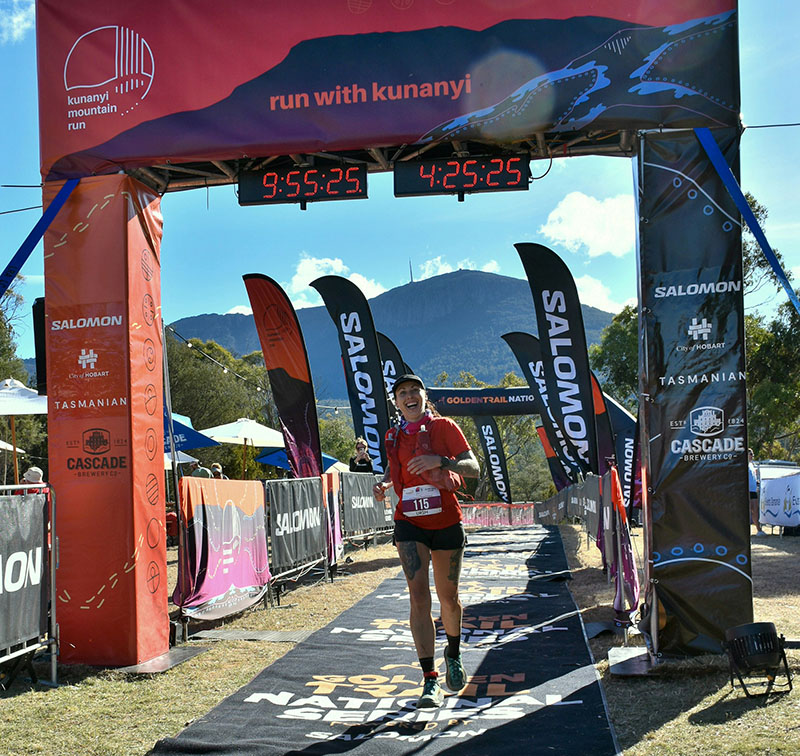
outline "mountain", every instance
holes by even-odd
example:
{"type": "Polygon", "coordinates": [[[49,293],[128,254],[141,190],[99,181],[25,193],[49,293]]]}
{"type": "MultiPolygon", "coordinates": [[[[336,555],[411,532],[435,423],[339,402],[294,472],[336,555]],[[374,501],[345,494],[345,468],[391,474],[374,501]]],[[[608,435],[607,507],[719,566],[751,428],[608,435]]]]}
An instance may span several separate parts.
{"type": "MultiPolygon", "coordinates": [[[[460,270],[391,289],[369,301],[376,328],[394,341],[406,362],[427,382],[431,382],[443,371],[455,380],[463,369],[488,384],[495,384],[509,371],[521,373],[512,353],[500,336],[509,331],[536,333],[535,314],[529,286],[526,280],[472,270],[460,270]]],[[[298,309],[298,317],[308,352],[317,399],[347,397],[335,327],[324,306],[298,309]]],[[[238,357],[261,349],[252,316],[237,314],[203,314],[178,320],[170,325],[183,337],[215,341],[238,357]]],[[[611,322],[612,314],[584,305],[582,309],[588,344],[599,342],[603,328],[611,322]]]]}

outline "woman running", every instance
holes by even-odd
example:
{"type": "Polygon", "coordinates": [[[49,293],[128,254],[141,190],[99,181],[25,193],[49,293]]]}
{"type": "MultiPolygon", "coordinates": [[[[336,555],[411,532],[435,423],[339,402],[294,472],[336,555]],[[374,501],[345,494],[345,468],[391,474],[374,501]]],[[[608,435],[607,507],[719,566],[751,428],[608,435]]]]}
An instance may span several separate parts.
{"type": "Polygon", "coordinates": [[[431,611],[429,564],[433,564],[433,575],[447,642],[444,654],[447,688],[456,693],[467,683],[460,647],[463,608],[459,596],[459,578],[466,539],[458,500],[454,492],[461,482],[461,476],[479,477],[479,465],[457,423],[438,415],[428,401],[424,382],[416,375],[404,374],[397,379],[393,387],[396,405],[402,416],[399,426],[392,427],[386,434],[386,446],[389,463],[383,480],[373,488],[377,501],[383,501],[387,489],[393,486],[399,498],[395,513],[394,540],[408,585],[410,598],[410,627],[424,677],[423,692],[417,703],[418,708],[434,708],[441,705],[443,697],[434,660],[435,650],[435,626],[431,611]]]}

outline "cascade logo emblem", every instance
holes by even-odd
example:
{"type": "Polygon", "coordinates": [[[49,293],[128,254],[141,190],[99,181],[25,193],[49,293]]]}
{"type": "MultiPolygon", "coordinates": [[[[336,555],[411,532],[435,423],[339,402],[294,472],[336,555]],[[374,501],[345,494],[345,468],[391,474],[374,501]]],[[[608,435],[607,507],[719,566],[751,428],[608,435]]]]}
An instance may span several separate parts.
{"type": "Polygon", "coordinates": [[[708,437],[719,435],[725,428],[724,410],[711,406],[706,406],[693,409],[690,413],[689,418],[689,428],[692,433],[697,436],[708,437]]]}
{"type": "Polygon", "coordinates": [[[83,432],[82,437],[82,443],[83,451],[88,454],[97,455],[105,453],[109,451],[111,447],[109,430],[102,428],[92,428],[83,432]]]}
{"type": "Polygon", "coordinates": [[[66,95],[67,131],[86,130],[88,122],[94,121],[100,123],[109,116],[118,118],[129,113],[141,104],[150,92],[154,80],[155,64],[153,53],[149,45],[135,30],[119,25],[108,25],[93,29],[83,34],[75,41],[66,58],[63,72],[66,95]]]}

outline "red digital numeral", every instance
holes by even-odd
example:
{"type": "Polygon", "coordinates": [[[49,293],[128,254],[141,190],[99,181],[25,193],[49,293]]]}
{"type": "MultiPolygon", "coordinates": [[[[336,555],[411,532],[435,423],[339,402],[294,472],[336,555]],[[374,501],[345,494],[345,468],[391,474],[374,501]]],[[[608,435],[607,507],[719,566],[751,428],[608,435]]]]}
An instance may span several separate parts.
{"type": "Polygon", "coordinates": [[[331,189],[331,185],[341,182],[343,178],[344,174],[343,170],[340,168],[330,168],[330,174],[336,177],[329,180],[326,185],[326,193],[329,195],[334,195],[338,194],[338,190],[331,189]]]}
{"type": "Polygon", "coordinates": [[[448,183],[448,180],[455,177],[459,174],[461,167],[460,163],[456,161],[448,161],[447,164],[448,167],[455,167],[455,170],[444,174],[442,185],[445,189],[456,189],[456,185],[452,183],[448,183]]]}
{"type": "Polygon", "coordinates": [[[286,179],[286,185],[296,188],[293,192],[287,192],[285,196],[288,198],[295,197],[299,196],[301,187],[299,182],[293,179],[293,177],[298,177],[301,175],[301,171],[297,170],[293,170],[288,173],[286,179]]]}
{"type": "Polygon", "coordinates": [[[354,166],[347,169],[345,175],[345,179],[347,183],[353,183],[355,186],[352,188],[346,190],[346,194],[354,194],[359,192],[360,188],[360,180],[357,176],[354,178],[351,177],[351,172],[359,170],[358,166],[354,166]]]}
{"type": "Polygon", "coordinates": [[[522,180],[522,175],[521,171],[517,168],[512,168],[512,164],[518,164],[521,159],[516,157],[508,159],[506,166],[506,170],[509,175],[516,175],[516,178],[512,180],[508,180],[508,185],[514,185],[519,184],[522,180]]]}
{"type": "Polygon", "coordinates": [[[467,169],[471,165],[476,165],[478,161],[470,159],[464,162],[462,172],[465,177],[470,176],[472,177],[472,182],[463,184],[464,189],[472,188],[476,186],[478,180],[477,173],[467,169]]]}
{"type": "Polygon", "coordinates": [[[431,164],[430,170],[430,174],[426,174],[424,171],[424,164],[421,162],[419,170],[420,178],[426,179],[430,179],[430,188],[432,189],[434,185],[434,179],[435,165],[431,164]]]}
{"type": "Polygon", "coordinates": [[[304,180],[304,184],[311,188],[303,194],[307,197],[312,197],[317,194],[319,190],[319,186],[317,182],[312,179],[312,174],[317,174],[319,170],[315,169],[310,169],[305,173],[304,180]]]}
{"type": "Polygon", "coordinates": [[[504,161],[499,158],[495,158],[488,161],[493,165],[497,164],[498,166],[495,170],[490,170],[487,174],[486,182],[487,186],[499,186],[499,182],[490,180],[492,176],[499,176],[503,172],[504,168],[504,161]]]}
{"type": "Polygon", "coordinates": [[[267,193],[263,194],[263,199],[271,199],[275,197],[277,192],[277,187],[278,175],[274,172],[268,172],[263,175],[262,183],[267,190],[271,190],[271,193],[267,193]]]}

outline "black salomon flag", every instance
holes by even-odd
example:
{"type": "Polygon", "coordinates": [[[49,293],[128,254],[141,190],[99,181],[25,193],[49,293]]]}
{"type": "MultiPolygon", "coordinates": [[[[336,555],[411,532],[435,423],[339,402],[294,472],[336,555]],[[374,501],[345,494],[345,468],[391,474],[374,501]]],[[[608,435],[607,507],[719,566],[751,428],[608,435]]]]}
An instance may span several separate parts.
{"type": "Polygon", "coordinates": [[[517,243],[516,247],[526,272],[534,303],[549,401],[557,424],[575,448],[584,473],[599,473],[597,441],[594,419],[593,398],[583,320],[580,303],[572,275],[562,260],[550,248],[534,243],[517,243]]]}
{"type": "Polygon", "coordinates": [[[394,400],[393,388],[397,377],[403,374],[413,374],[414,371],[404,362],[399,350],[392,340],[381,332],[377,332],[378,345],[382,363],[383,377],[388,399],[390,415],[397,412],[394,400]]]}
{"type": "Polygon", "coordinates": [[[572,481],[567,477],[560,461],[548,439],[547,434],[544,427],[540,425],[536,429],[543,447],[552,479],[557,491],[560,491],[572,485],[572,481]]]}
{"type": "Polygon", "coordinates": [[[367,301],[360,289],[350,281],[338,276],[324,276],[309,284],[319,292],[331,317],[337,328],[346,381],[356,435],[366,439],[375,472],[382,473],[386,470],[386,455],[383,440],[389,426],[389,418],[380,353],[372,315],[367,301]]]}
{"type": "Polygon", "coordinates": [[[510,484],[506,460],[501,438],[494,417],[490,416],[474,416],[474,420],[483,450],[490,482],[495,495],[502,501],[508,504],[512,503],[510,484]]]}
{"type": "Polygon", "coordinates": [[[614,432],[617,464],[619,470],[624,502],[626,511],[630,512],[632,482],[634,478],[634,465],[636,420],[631,413],[606,393],[605,400],[609,418],[614,432]]]}
{"type": "Polygon", "coordinates": [[[544,370],[539,339],[532,335],[522,332],[511,332],[501,336],[513,351],[525,379],[536,398],[538,404],[537,411],[541,418],[543,431],[546,435],[549,447],[552,449],[555,461],[562,467],[562,476],[570,482],[578,482],[578,473],[582,471],[577,461],[577,453],[556,423],[549,405],[548,389],[544,377],[544,370]]]}

